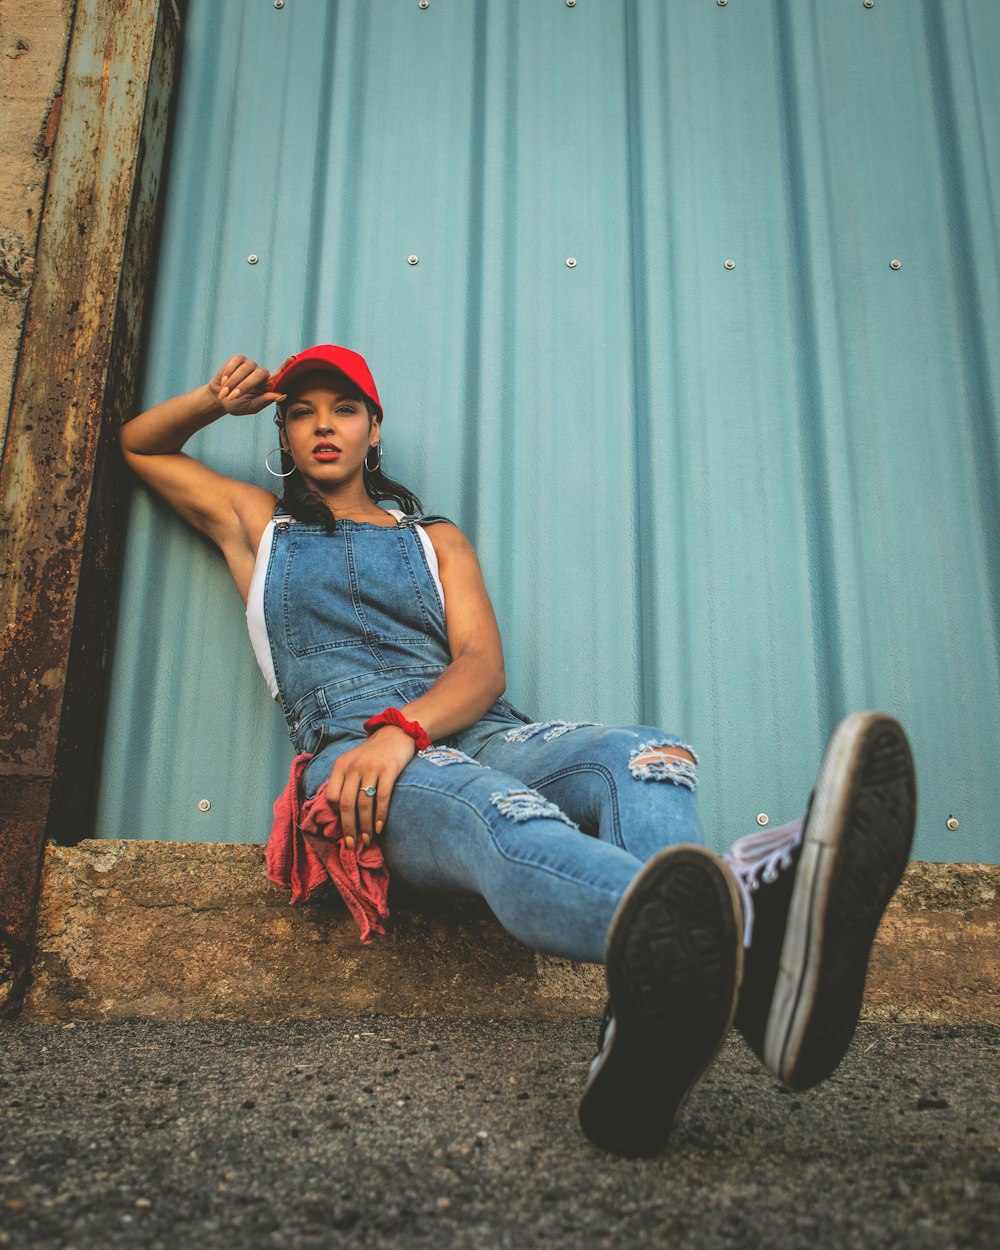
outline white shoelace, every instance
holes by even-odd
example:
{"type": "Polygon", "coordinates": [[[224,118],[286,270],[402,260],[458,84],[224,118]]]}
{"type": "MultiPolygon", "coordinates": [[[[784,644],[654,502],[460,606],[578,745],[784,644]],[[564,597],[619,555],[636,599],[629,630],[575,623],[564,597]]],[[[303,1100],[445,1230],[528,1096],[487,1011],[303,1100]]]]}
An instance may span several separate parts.
{"type": "Polygon", "coordinates": [[[744,907],[744,946],[749,949],[752,939],[754,916],[753,892],[759,889],[761,882],[773,883],[781,870],[791,867],[793,850],[801,843],[805,820],[801,818],[782,826],[758,831],[737,840],[723,858],[735,874],[740,888],[744,907]]]}

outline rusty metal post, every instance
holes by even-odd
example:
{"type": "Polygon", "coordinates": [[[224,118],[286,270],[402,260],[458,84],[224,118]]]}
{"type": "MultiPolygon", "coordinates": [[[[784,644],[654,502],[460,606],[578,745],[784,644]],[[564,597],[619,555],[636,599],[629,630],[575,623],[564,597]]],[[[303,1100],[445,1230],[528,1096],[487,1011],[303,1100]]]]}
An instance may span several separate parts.
{"type": "Polygon", "coordinates": [[[55,144],[0,476],[0,947],[0,1015],[16,1009],[26,983],[35,923],[41,859],[46,834],[72,841],[88,833],[93,811],[105,691],[124,532],[124,471],[117,460],[116,431],[131,411],[180,29],[176,0],[78,0],[55,144]]]}

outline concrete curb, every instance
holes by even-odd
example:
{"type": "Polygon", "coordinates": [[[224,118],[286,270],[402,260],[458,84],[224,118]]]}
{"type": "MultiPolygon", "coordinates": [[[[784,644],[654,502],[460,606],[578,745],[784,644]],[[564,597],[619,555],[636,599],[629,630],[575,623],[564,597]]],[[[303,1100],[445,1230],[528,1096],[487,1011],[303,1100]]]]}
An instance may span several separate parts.
{"type": "MultiPolygon", "coordinates": [[[[394,897],[387,937],[362,947],[352,920],[336,895],[295,909],[265,877],[263,846],[92,839],[71,847],[51,845],[46,850],[35,963],[21,1018],[36,1021],[151,1019],[283,1020],[370,1013],[450,1018],[567,1019],[600,1015],[604,998],[603,969],[536,954],[508,936],[479,898],[394,897]]],[[[870,966],[863,1017],[873,1021],[1000,1022],[1000,866],[912,863],[883,921],[870,966]]]]}

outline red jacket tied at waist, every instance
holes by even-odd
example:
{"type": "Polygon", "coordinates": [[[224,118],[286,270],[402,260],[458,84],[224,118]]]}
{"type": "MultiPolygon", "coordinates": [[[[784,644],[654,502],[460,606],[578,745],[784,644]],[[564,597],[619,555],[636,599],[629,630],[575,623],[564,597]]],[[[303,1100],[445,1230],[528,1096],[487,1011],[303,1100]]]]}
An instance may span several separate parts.
{"type": "Polygon", "coordinates": [[[324,789],[304,804],[299,802],[299,786],[302,775],[312,756],[302,753],[292,762],[288,784],[274,803],[274,819],[266,850],[267,877],[274,883],[290,890],[292,904],[306,901],[317,886],[329,880],[333,882],[358,925],[362,942],[369,943],[373,932],[384,935],[383,921],[388,917],[387,895],[389,878],[382,851],[374,840],[367,846],[348,847],[340,831],[338,813],[330,805],[324,789]]]}

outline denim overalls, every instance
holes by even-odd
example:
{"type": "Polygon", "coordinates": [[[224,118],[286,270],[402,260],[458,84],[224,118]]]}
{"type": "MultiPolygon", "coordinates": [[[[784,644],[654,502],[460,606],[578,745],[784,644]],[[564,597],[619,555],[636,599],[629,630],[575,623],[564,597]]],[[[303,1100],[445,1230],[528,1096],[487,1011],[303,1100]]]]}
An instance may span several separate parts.
{"type": "MultiPolygon", "coordinates": [[[[690,761],[657,754],[658,747],[682,744],[678,738],[649,727],[614,728],[557,721],[533,723],[501,697],[476,724],[416,755],[396,781],[381,842],[392,880],[427,890],[470,891],[483,895],[505,928],[532,948],[582,961],[603,962],[607,928],[622,894],[645,860],[670,843],[702,841],[695,799],[696,771],[690,761]]],[[[364,740],[363,721],[391,706],[401,707],[426,691],[450,662],[443,607],[416,525],[430,526],[445,517],[403,517],[393,526],[338,519],[335,532],[296,522],[279,510],[264,586],[264,613],[275,672],[293,746],[314,756],[303,777],[306,798],[324,785],[339,754],[364,740]]]]}

